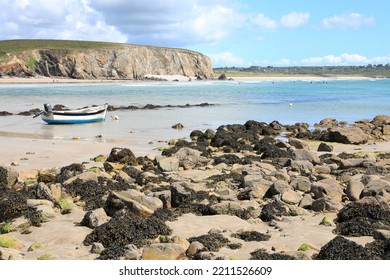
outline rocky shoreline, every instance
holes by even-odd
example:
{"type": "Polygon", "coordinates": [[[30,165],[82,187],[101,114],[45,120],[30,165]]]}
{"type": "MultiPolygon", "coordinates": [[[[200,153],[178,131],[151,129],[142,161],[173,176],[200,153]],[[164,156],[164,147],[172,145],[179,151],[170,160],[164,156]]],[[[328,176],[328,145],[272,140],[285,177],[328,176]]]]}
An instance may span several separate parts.
{"type": "Polygon", "coordinates": [[[390,152],[363,153],[333,152],[334,142],[356,145],[380,141],[389,141],[390,116],[378,116],[371,120],[362,120],[350,125],[326,118],[311,129],[309,124],[283,125],[276,121],[269,124],[255,121],[248,121],[242,125],[223,125],[216,130],[194,131],[190,134],[192,141],[179,140],[156,156],[136,157],[130,149],[114,147],[108,155],[95,156],[92,168],[82,163],[75,163],[58,169],[42,170],[28,176],[23,176],[10,167],[0,166],[0,259],[172,259],[266,259],[270,260],[285,259],[375,259],[390,259],[390,152]],[[65,242],[71,235],[68,230],[81,235],[79,241],[65,242]],[[54,229],[60,220],[67,223],[61,224],[52,236],[45,236],[45,230],[54,229]],[[55,240],[65,235],[62,248],[55,240]],[[314,139],[319,141],[315,150],[309,145],[314,139]]]}

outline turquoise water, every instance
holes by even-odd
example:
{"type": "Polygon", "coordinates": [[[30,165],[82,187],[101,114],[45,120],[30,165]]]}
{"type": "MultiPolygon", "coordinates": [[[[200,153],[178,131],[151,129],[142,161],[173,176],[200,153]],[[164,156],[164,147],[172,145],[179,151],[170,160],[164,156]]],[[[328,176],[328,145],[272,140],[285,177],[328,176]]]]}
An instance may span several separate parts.
{"type": "Polygon", "coordinates": [[[208,103],[216,106],[184,108],[169,108],[154,110],[120,111],[108,112],[106,122],[101,124],[68,125],[54,126],[46,125],[41,119],[21,116],[0,117],[0,136],[6,136],[54,139],[70,139],[76,136],[86,140],[97,139],[96,136],[101,135],[100,141],[123,142],[136,143],[141,145],[149,142],[189,136],[190,131],[197,129],[217,128],[221,124],[244,123],[248,120],[270,122],[276,119],[283,124],[292,124],[298,122],[306,122],[312,125],[324,118],[330,117],[345,121],[352,122],[361,119],[371,119],[379,114],[390,115],[390,80],[386,79],[370,80],[359,80],[291,81],[262,81],[258,82],[216,81],[177,83],[150,83],[76,84],[14,85],[0,85],[0,110],[16,113],[34,108],[43,108],[43,103],[63,104],[69,107],[80,107],[88,105],[108,103],[115,106],[127,105],[143,106],[147,104],[162,105],[178,105],[208,103]],[[185,128],[179,131],[171,128],[172,124],[181,122],[185,128]],[[119,115],[119,121],[113,121],[109,115],[119,115]]]}

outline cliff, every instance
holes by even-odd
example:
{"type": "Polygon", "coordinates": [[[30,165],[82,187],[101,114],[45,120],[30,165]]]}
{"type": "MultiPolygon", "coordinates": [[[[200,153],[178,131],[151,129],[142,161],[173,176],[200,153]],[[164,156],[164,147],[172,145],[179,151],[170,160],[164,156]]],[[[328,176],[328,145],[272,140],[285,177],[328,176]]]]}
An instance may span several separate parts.
{"type": "Polygon", "coordinates": [[[182,75],[190,77],[198,77],[204,79],[213,78],[213,73],[211,61],[208,57],[202,54],[191,50],[123,44],[116,44],[108,47],[87,48],[83,49],[49,48],[38,48],[7,53],[8,58],[0,61],[0,76],[11,76],[22,77],[35,76],[62,77],[80,79],[142,79],[146,75],[182,75]]]}

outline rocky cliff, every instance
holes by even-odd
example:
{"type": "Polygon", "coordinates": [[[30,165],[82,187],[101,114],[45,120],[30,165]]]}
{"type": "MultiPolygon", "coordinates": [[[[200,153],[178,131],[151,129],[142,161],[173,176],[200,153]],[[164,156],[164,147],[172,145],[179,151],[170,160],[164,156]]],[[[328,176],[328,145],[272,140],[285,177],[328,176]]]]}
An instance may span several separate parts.
{"type": "Polygon", "coordinates": [[[0,63],[0,76],[11,76],[24,77],[33,76],[62,77],[80,79],[143,79],[145,75],[181,75],[206,79],[213,78],[213,74],[211,60],[206,56],[200,53],[188,50],[135,45],[118,45],[120,46],[109,48],[102,48],[78,50],[54,49],[37,49],[15,53],[12,54],[12,58],[6,62],[0,63]]]}

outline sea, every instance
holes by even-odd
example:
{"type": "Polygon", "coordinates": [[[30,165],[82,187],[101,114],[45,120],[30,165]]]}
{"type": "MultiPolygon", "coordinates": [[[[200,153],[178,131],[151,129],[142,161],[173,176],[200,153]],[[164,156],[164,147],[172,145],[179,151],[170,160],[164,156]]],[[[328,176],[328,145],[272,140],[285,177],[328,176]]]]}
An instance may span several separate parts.
{"type": "Polygon", "coordinates": [[[76,139],[83,141],[111,143],[116,146],[150,146],[150,149],[156,149],[172,139],[187,138],[192,130],[216,129],[224,124],[243,124],[250,119],[268,123],[276,120],[283,124],[294,124],[298,122],[305,122],[312,126],[325,118],[332,118],[350,123],[363,119],[371,119],[378,115],[390,115],[390,79],[354,79],[348,80],[322,79],[317,81],[313,80],[259,81],[203,81],[181,82],[140,82],[73,84],[52,83],[44,84],[0,84],[0,111],[8,111],[15,115],[0,117],[0,137],[41,139],[72,141],[76,139]],[[132,106],[143,107],[148,104],[164,106],[160,109],[128,110],[109,111],[105,122],[99,123],[68,125],[49,125],[43,122],[40,117],[24,116],[16,115],[20,112],[36,108],[43,109],[44,103],[65,105],[70,108],[78,108],[90,105],[107,103],[114,106],[132,106]],[[180,122],[185,128],[178,130],[171,127],[180,122]],[[208,102],[209,106],[193,106],[208,102]],[[181,108],[173,106],[182,106],[188,104],[192,106],[181,108]]]}

